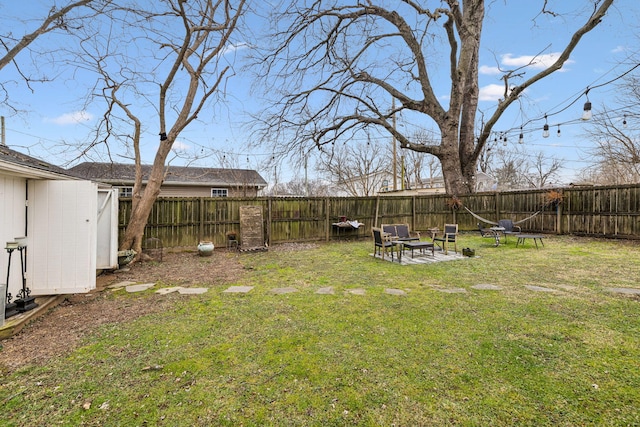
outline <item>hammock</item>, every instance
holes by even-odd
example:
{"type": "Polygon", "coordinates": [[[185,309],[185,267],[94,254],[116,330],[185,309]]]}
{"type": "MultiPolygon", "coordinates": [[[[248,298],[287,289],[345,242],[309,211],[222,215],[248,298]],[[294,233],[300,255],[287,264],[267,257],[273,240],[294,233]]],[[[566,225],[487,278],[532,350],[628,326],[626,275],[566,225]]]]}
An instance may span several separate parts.
{"type": "Polygon", "coordinates": [[[499,224],[497,222],[491,221],[480,216],[476,214],[470,210],[465,206],[464,205],[464,209],[470,213],[471,215],[485,223],[486,223],[498,226],[497,225],[499,224]]]}
{"type": "MultiPolygon", "coordinates": [[[[491,221],[476,214],[470,210],[465,206],[463,206],[466,211],[476,218],[486,223],[498,226],[498,222],[491,221]]],[[[542,210],[540,210],[525,218],[519,221],[512,223],[515,225],[525,222],[539,214],[542,210]]]]}

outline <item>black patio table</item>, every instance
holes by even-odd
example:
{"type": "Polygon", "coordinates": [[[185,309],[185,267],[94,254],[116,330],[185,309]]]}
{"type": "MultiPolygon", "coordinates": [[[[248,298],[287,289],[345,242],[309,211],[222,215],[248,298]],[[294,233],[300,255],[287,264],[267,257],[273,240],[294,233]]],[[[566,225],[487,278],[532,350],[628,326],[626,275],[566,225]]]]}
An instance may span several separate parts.
{"type": "Polygon", "coordinates": [[[398,261],[400,264],[401,260],[402,254],[406,248],[411,249],[411,257],[414,258],[414,249],[421,249],[424,253],[424,249],[431,248],[432,252],[432,256],[435,256],[435,247],[433,242],[413,240],[411,241],[393,241],[393,244],[398,247],[398,261]]]}
{"type": "Polygon", "coordinates": [[[543,247],[544,245],[543,239],[545,236],[537,234],[526,234],[518,233],[520,234],[516,234],[517,238],[516,248],[520,244],[524,245],[525,240],[528,239],[533,239],[536,249],[538,249],[538,244],[536,243],[539,241],[543,247]]]}

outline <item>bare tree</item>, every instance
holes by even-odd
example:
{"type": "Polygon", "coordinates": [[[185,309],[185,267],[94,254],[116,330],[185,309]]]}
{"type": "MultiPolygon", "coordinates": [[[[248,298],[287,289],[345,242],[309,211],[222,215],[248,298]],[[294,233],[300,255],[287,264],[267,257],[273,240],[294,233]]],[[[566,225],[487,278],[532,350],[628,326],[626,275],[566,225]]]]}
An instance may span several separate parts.
{"type": "Polygon", "coordinates": [[[528,162],[528,173],[524,174],[525,180],[529,183],[528,187],[535,188],[544,188],[554,184],[557,184],[558,174],[562,167],[562,159],[552,158],[547,158],[542,152],[538,152],[533,159],[528,162]]]}
{"type": "MultiPolygon", "coordinates": [[[[42,18],[35,29],[28,29],[21,35],[6,33],[0,33],[0,45],[5,52],[0,57],[0,70],[4,69],[7,65],[12,64],[27,86],[31,87],[31,83],[35,81],[43,81],[47,78],[40,76],[34,77],[23,71],[16,58],[23,50],[29,50],[33,42],[43,35],[58,30],[71,34],[88,19],[102,13],[111,2],[110,0],[79,0],[70,2],[66,6],[59,8],[53,5],[47,16],[42,18]],[[79,13],[74,15],[72,14],[81,10],[86,13],[79,13]]],[[[3,95],[5,106],[9,106],[9,95],[3,81],[0,81],[0,90],[3,95]]],[[[26,22],[24,28],[28,28],[26,22]]]]}
{"type": "Polygon", "coordinates": [[[637,119],[640,115],[640,79],[635,76],[626,77],[623,83],[618,89],[621,94],[619,102],[627,107],[621,110],[613,111],[605,109],[593,118],[593,125],[587,130],[587,137],[595,143],[595,147],[587,151],[592,164],[582,171],[582,177],[597,184],[623,184],[640,182],[640,127],[637,123],[637,119]]]}
{"type": "Polygon", "coordinates": [[[383,186],[383,181],[390,178],[389,167],[389,156],[383,155],[384,151],[379,145],[369,143],[365,144],[360,143],[356,145],[341,144],[337,147],[333,147],[331,152],[319,158],[318,171],[324,173],[329,181],[339,190],[353,196],[371,196],[380,190],[383,186]]]}
{"type": "Polygon", "coordinates": [[[120,249],[133,249],[140,252],[142,238],[148,217],[168,170],[168,158],[179,135],[222,94],[222,85],[232,69],[227,57],[237,46],[232,43],[232,37],[245,10],[245,0],[158,0],[147,4],[147,9],[118,8],[107,19],[99,20],[79,34],[81,51],[76,60],[78,67],[95,71],[100,78],[93,89],[93,99],[102,99],[106,105],[105,112],[95,132],[94,140],[81,154],[85,154],[100,144],[110,156],[109,143],[124,144],[129,147],[136,166],[131,218],[120,243],[120,249]],[[140,149],[143,129],[148,116],[155,117],[159,142],[151,170],[143,186],[140,149]]]}
{"type": "Polygon", "coordinates": [[[326,197],[332,194],[332,190],[328,184],[320,180],[311,180],[305,181],[300,179],[296,179],[288,182],[278,184],[277,194],[281,195],[305,197],[326,197]]]}
{"type": "Polygon", "coordinates": [[[526,169],[521,166],[525,164],[526,159],[526,155],[513,150],[508,150],[504,148],[499,148],[491,151],[493,151],[494,160],[487,172],[492,174],[498,182],[497,189],[502,190],[526,188],[526,178],[525,180],[526,169]]]}
{"type": "MultiPolygon", "coordinates": [[[[435,179],[441,172],[437,158],[430,154],[413,150],[402,150],[402,154],[403,166],[405,171],[407,184],[405,188],[433,188],[435,179]]],[[[432,133],[424,131],[418,131],[412,136],[412,140],[416,143],[425,145],[433,143],[434,137],[432,133]]]]}
{"type": "Polygon", "coordinates": [[[48,15],[35,30],[25,34],[21,38],[16,38],[9,34],[0,35],[0,43],[6,52],[0,59],[0,70],[10,63],[14,62],[17,55],[22,51],[30,46],[38,37],[55,30],[61,29],[69,32],[69,27],[73,21],[65,18],[75,9],[98,3],[104,3],[104,1],[90,0],[79,0],[68,4],[64,7],[58,8],[54,5],[50,10],[48,15]]]}
{"type": "Polygon", "coordinates": [[[492,161],[484,172],[490,174],[496,178],[498,182],[498,189],[503,190],[514,189],[537,188],[543,188],[556,183],[555,181],[558,177],[558,173],[562,167],[562,159],[547,158],[542,151],[534,154],[518,146],[517,148],[501,147],[492,149],[491,157],[492,161]]]}
{"type": "Polygon", "coordinates": [[[640,165],[627,162],[622,163],[609,159],[602,159],[595,164],[583,169],[580,173],[579,178],[585,183],[603,185],[617,185],[632,184],[640,182],[640,165]]]}
{"type": "Polygon", "coordinates": [[[277,97],[274,104],[278,111],[263,118],[264,128],[282,151],[297,151],[296,145],[312,142],[319,147],[346,141],[363,129],[377,127],[395,136],[403,148],[435,155],[441,162],[447,193],[463,194],[475,191],[475,177],[478,160],[495,124],[505,111],[527,88],[561,68],[584,35],[596,27],[602,20],[614,0],[594,0],[591,14],[577,29],[553,64],[526,79],[522,68],[503,71],[504,95],[491,116],[486,120],[479,136],[474,133],[479,96],[478,74],[480,41],[485,17],[485,0],[443,0],[436,9],[424,7],[422,1],[402,0],[388,7],[380,1],[311,2],[308,7],[295,0],[274,21],[278,27],[272,37],[277,43],[276,50],[262,58],[264,69],[261,75],[272,82],[266,89],[277,97]],[[440,132],[439,144],[417,144],[395,126],[394,117],[404,110],[432,120],[440,132]],[[439,62],[446,66],[450,83],[448,106],[442,105],[433,88],[432,72],[439,62]],[[444,40],[448,50],[443,59],[438,54],[435,40],[444,40]]]}

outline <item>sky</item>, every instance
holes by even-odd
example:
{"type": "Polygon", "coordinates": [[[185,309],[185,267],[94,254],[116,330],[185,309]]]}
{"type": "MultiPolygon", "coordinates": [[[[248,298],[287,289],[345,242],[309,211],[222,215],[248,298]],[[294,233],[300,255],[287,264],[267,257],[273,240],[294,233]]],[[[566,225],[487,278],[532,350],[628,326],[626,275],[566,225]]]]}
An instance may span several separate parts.
{"type": "MultiPolygon", "coordinates": [[[[613,84],[606,84],[631,68],[628,57],[638,51],[640,4],[635,0],[616,0],[603,22],[585,36],[564,68],[529,88],[518,105],[512,105],[495,127],[494,131],[508,131],[508,144],[516,150],[521,125],[525,139],[524,148],[533,156],[541,151],[547,159],[561,159],[563,164],[562,177],[568,183],[590,162],[588,150],[592,143],[584,137],[590,123],[580,120],[587,93],[595,115],[604,105],[611,106],[617,96],[613,84]],[[549,139],[541,137],[545,114],[551,130],[549,139]],[[562,136],[556,136],[559,128],[562,136]]],[[[22,52],[16,59],[22,73],[31,73],[34,60],[51,81],[27,85],[12,65],[0,70],[0,82],[4,83],[12,106],[19,108],[17,112],[1,104],[0,115],[5,116],[6,140],[9,147],[63,166],[77,163],[78,150],[60,152],[61,142],[82,143],[87,141],[102,112],[96,105],[86,105],[83,98],[91,84],[86,73],[48,68],[56,55],[39,56],[38,52],[55,51],[66,40],[59,35],[44,35],[34,46],[35,52],[22,52]]],[[[502,91],[499,69],[513,69],[534,61],[540,65],[546,65],[562,50],[573,31],[581,25],[590,2],[585,0],[565,0],[548,2],[562,14],[555,18],[538,14],[543,0],[488,1],[482,39],[480,76],[481,96],[480,109],[487,117],[493,111],[502,91]]],[[[207,167],[235,166],[260,169],[260,164],[273,156],[268,146],[249,147],[245,144],[253,138],[246,126],[248,112],[261,110],[260,98],[252,89],[252,77],[238,63],[239,53],[257,40],[237,41],[238,52],[231,52],[235,59],[236,73],[225,85],[227,101],[206,112],[207,119],[194,123],[180,136],[175,148],[191,154],[210,153],[212,149],[218,154],[198,161],[194,164],[207,167]]],[[[0,0],[0,32],[18,37],[35,27],[39,18],[44,17],[54,2],[47,0],[14,1],[0,0]]],[[[150,116],[145,123],[142,160],[151,164],[157,143],[157,119],[150,116]]],[[[288,164],[287,159],[279,159],[279,168],[276,172],[280,182],[302,178],[303,171],[288,164]]],[[[434,74],[435,92],[445,104],[448,88],[444,82],[447,70],[444,66],[440,75],[434,74]]],[[[410,129],[422,127],[424,122],[410,114],[399,118],[400,125],[410,129]]],[[[117,162],[130,163],[129,154],[115,150],[111,154],[117,162]]],[[[251,18],[255,24],[252,35],[260,38],[260,27],[266,23],[255,17],[251,18]]],[[[266,180],[271,181],[273,172],[261,171],[266,180]]],[[[527,76],[531,76],[538,64],[528,68],[527,76]]],[[[172,164],[183,164],[180,158],[172,164]]],[[[427,2],[431,7],[438,2],[427,2]]]]}

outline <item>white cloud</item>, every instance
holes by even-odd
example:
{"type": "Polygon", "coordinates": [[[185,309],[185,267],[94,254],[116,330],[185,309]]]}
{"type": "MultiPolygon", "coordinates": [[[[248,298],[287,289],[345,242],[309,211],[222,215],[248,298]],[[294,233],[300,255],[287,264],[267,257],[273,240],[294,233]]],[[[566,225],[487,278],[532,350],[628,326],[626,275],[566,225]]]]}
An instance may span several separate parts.
{"type": "Polygon", "coordinates": [[[223,56],[229,53],[231,53],[249,48],[250,46],[249,44],[245,42],[241,42],[241,43],[236,44],[232,44],[226,45],[221,51],[219,56],[223,56]]]}
{"type": "Polygon", "coordinates": [[[504,97],[504,89],[505,89],[504,85],[495,84],[491,84],[480,88],[479,95],[479,101],[496,101],[504,97]]]}
{"type": "Polygon", "coordinates": [[[500,70],[499,68],[494,66],[494,67],[483,65],[479,67],[479,73],[482,74],[489,75],[493,75],[500,74],[500,70]]]}
{"type": "Polygon", "coordinates": [[[627,51],[627,47],[621,45],[617,45],[614,49],[613,48],[611,52],[615,54],[616,53],[622,53],[627,51]]]}
{"type": "Polygon", "coordinates": [[[188,150],[190,147],[191,146],[181,141],[176,140],[173,144],[171,150],[175,152],[181,152],[188,151],[188,150]]]}
{"type": "MultiPolygon", "coordinates": [[[[514,67],[521,67],[528,66],[528,68],[539,69],[543,69],[550,66],[558,59],[561,54],[560,52],[553,52],[553,53],[537,55],[536,56],[530,55],[514,56],[509,53],[502,55],[501,60],[504,65],[514,67]]],[[[574,63],[574,61],[569,59],[565,62],[565,66],[574,63]]]]}
{"type": "Polygon", "coordinates": [[[77,124],[83,122],[91,121],[94,117],[92,114],[85,111],[75,111],[77,112],[66,113],[54,118],[44,118],[45,122],[52,123],[60,125],[64,125],[77,124]]]}
{"type": "MultiPolygon", "coordinates": [[[[480,88],[479,93],[479,101],[497,101],[504,98],[504,92],[505,88],[504,85],[498,84],[490,84],[480,88]]],[[[527,92],[526,88],[523,93],[527,92]]]]}

